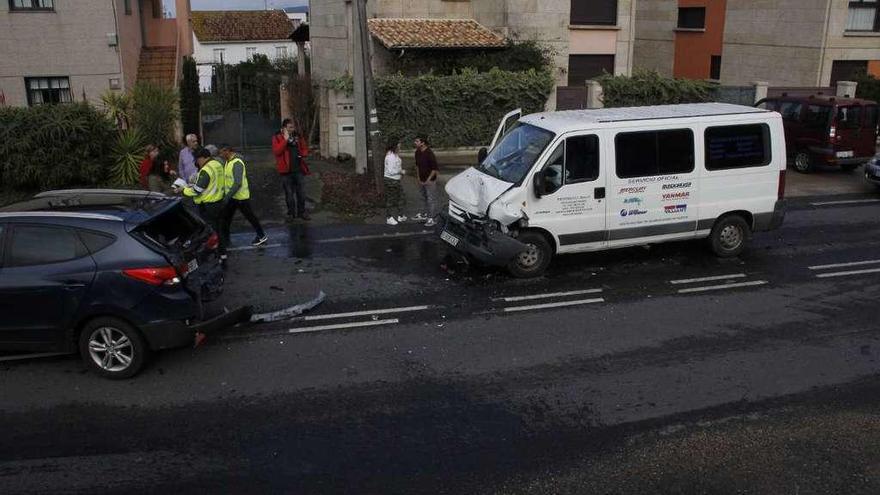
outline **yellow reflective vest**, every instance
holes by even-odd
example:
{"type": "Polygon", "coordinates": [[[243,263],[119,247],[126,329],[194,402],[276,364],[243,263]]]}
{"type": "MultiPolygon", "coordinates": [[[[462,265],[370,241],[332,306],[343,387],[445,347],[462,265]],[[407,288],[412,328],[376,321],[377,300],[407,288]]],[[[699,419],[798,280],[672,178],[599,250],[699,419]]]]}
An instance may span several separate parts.
{"type": "Polygon", "coordinates": [[[223,167],[217,160],[211,158],[199,171],[195,186],[191,185],[185,188],[183,192],[185,196],[192,197],[195,204],[207,204],[219,202],[224,198],[225,190],[225,175],[223,167]],[[202,180],[203,174],[207,175],[208,181],[208,185],[202,189],[198,184],[202,180]]]}
{"type": "Polygon", "coordinates": [[[234,167],[236,163],[240,163],[242,168],[241,186],[232,197],[232,199],[239,200],[246,200],[250,198],[248,183],[246,166],[244,161],[240,157],[235,156],[225,164],[225,189],[224,193],[230,191],[234,183],[234,167]]]}

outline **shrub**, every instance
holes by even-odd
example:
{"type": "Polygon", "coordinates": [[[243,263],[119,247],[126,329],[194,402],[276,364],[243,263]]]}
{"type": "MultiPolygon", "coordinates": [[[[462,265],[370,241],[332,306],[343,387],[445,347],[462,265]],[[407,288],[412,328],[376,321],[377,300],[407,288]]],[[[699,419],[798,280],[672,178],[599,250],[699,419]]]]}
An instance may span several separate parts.
{"type": "Polygon", "coordinates": [[[0,185],[18,189],[48,189],[82,185],[95,185],[106,181],[110,159],[111,148],[115,142],[116,132],[113,124],[104,113],[86,103],[71,103],[60,105],[44,105],[27,108],[0,108],[0,185]]]}
{"type": "Polygon", "coordinates": [[[175,133],[175,127],[180,115],[178,95],[175,90],[157,84],[142,82],[136,85],[131,93],[132,107],[131,124],[138,129],[147,143],[155,144],[161,148],[176,147],[179,141],[175,133]]]}
{"type": "Polygon", "coordinates": [[[712,84],[705,81],[667,78],[652,70],[635,70],[632,76],[615,76],[607,74],[598,79],[603,89],[603,102],[605,107],[616,107],[639,106],[705,102],[711,99],[712,84]]]}
{"type": "Polygon", "coordinates": [[[473,69],[479,72],[488,72],[495,68],[507,71],[518,72],[531,70],[540,71],[546,70],[551,64],[551,51],[534,41],[510,41],[505,49],[460,50],[418,50],[406,51],[401,55],[394,54],[390,59],[390,72],[399,72],[410,75],[432,73],[438,75],[451,75],[466,69],[473,69]]]}
{"type": "Polygon", "coordinates": [[[360,216],[370,215],[374,209],[383,205],[383,197],[377,192],[372,179],[367,175],[358,175],[337,171],[327,171],[321,173],[322,189],[322,204],[339,213],[360,216]]]}
{"type": "Polygon", "coordinates": [[[863,73],[858,76],[855,79],[858,84],[856,91],[856,97],[871,100],[876,102],[880,102],[880,79],[866,73],[863,73]]]}
{"type": "Polygon", "coordinates": [[[200,103],[201,94],[199,86],[199,78],[196,63],[192,57],[185,57],[182,68],[182,78],[180,84],[180,105],[183,135],[192,133],[197,135],[200,131],[200,103]]]}

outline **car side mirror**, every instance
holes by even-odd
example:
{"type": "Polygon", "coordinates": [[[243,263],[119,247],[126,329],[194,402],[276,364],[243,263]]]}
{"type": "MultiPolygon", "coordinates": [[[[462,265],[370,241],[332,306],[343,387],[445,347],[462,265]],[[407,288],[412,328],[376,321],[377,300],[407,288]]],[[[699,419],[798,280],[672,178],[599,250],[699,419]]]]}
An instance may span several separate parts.
{"type": "Polygon", "coordinates": [[[488,155],[488,149],[485,147],[483,147],[479,149],[477,156],[477,162],[478,164],[482,164],[485,160],[488,155]]]}
{"type": "Polygon", "coordinates": [[[536,173],[533,177],[533,187],[534,193],[537,198],[541,198],[546,192],[546,187],[544,171],[542,170],[536,173]]]}

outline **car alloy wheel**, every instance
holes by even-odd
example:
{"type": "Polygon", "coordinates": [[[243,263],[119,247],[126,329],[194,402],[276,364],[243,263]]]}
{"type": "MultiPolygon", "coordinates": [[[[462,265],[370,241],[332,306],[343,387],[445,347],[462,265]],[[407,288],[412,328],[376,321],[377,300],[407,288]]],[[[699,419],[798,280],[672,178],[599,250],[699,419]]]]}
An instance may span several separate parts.
{"type": "Polygon", "coordinates": [[[134,358],[134,348],[129,338],[118,329],[106,326],[95,329],[89,337],[88,346],[89,355],[96,365],[107,372],[116,373],[124,371],[130,366],[134,358]]]}

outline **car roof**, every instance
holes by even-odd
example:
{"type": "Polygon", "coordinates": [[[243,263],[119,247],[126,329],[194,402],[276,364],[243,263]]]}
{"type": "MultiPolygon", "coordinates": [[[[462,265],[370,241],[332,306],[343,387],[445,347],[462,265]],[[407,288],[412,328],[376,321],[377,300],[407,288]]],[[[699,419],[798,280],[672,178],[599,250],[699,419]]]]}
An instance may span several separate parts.
{"type": "Polygon", "coordinates": [[[8,205],[0,208],[0,218],[31,217],[74,218],[121,221],[130,224],[139,224],[157,215],[178,203],[179,199],[152,192],[102,189],[74,189],[71,190],[50,191],[38,194],[31,199],[8,205]]]}
{"type": "Polygon", "coordinates": [[[815,103],[821,105],[825,104],[830,105],[873,105],[877,103],[875,101],[857,98],[851,98],[839,97],[831,95],[827,95],[817,94],[818,95],[800,96],[779,96],[765,98],[768,100],[806,103],[804,102],[815,103]]]}
{"type": "Polygon", "coordinates": [[[772,113],[764,109],[746,106],[722,103],[694,103],[686,104],[578,110],[547,112],[531,114],[522,118],[521,122],[534,125],[558,133],[582,130],[585,124],[597,127],[601,124],[649,120],[690,118],[734,115],[772,113]]]}

